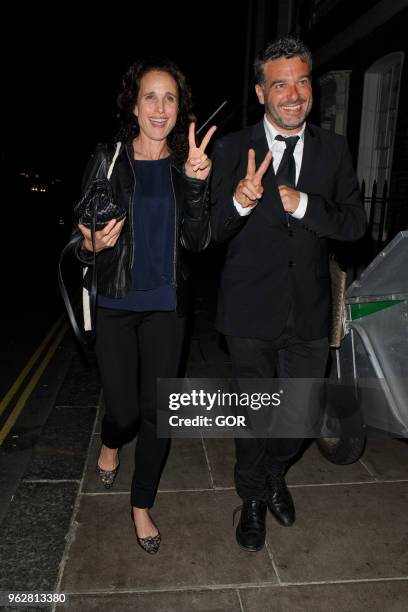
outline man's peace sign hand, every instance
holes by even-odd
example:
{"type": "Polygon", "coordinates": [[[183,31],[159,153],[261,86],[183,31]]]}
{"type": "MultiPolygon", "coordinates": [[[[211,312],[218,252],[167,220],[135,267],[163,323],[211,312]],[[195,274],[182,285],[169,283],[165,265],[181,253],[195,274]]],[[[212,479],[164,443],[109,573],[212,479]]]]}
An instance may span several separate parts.
{"type": "Polygon", "coordinates": [[[195,123],[191,123],[189,127],[189,147],[188,158],[184,166],[185,174],[189,177],[204,180],[208,177],[211,169],[211,161],[205,153],[205,149],[216,129],[216,126],[212,126],[207,132],[202,141],[200,147],[197,148],[195,136],[195,123]]]}
{"type": "Polygon", "coordinates": [[[263,194],[262,179],[272,160],[272,154],[269,150],[263,161],[256,171],[255,153],[254,149],[249,149],[248,154],[248,158],[247,173],[244,179],[239,182],[236,188],[234,195],[235,200],[244,208],[255,206],[263,194]]]}

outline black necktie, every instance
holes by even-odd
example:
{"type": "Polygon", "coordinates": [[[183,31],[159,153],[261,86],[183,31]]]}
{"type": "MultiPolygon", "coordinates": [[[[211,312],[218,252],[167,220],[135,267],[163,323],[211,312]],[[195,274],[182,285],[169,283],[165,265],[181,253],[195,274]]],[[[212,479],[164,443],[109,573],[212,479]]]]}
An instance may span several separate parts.
{"type": "Polygon", "coordinates": [[[296,166],[293,154],[294,150],[299,139],[299,136],[284,137],[281,135],[277,135],[274,139],[285,142],[286,148],[285,150],[278,168],[276,172],[276,176],[278,184],[283,184],[293,188],[296,186],[296,166]]]}

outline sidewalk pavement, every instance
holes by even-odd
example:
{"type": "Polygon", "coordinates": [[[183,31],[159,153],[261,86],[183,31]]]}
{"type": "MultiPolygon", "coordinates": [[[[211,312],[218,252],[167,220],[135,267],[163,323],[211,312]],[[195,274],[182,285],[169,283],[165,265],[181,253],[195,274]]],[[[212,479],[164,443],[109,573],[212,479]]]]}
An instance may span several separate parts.
{"type": "MultiPolygon", "coordinates": [[[[53,399],[53,407],[31,452],[30,460],[7,508],[0,528],[1,590],[65,592],[69,597],[68,610],[80,611],[207,612],[252,612],[279,611],[298,612],[404,611],[408,609],[408,444],[395,440],[370,440],[362,460],[350,466],[336,466],[324,460],[313,443],[287,476],[298,514],[294,527],[282,528],[268,515],[266,548],[257,553],[246,553],[236,545],[231,511],[240,503],[233,486],[234,447],[231,439],[174,439],[152,514],[164,538],[158,555],[149,556],[137,545],[129,511],[129,495],[133,457],[133,442],[122,449],[120,470],[112,490],[104,491],[94,471],[98,453],[101,414],[103,409],[96,369],[86,370],[67,341],[60,354],[66,379],[53,399]]],[[[230,375],[229,356],[219,348],[218,335],[205,323],[197,327],[191,342],[187,372],[190,377],[221,377],[230,375]]],[[[10,446],[0,457],[0,464],[8,461],[14,452],[10,446]]],[[[24,421],[18,424],[21,439],[29,428],[24,421]]],[[[39,606],[27,610],[52,609],[39,606]]]]}

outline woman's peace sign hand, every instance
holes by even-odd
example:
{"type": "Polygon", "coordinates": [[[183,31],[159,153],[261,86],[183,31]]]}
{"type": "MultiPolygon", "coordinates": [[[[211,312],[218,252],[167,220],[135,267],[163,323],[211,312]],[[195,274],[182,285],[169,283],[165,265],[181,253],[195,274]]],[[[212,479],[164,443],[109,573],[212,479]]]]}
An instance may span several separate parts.
{"type": "Polygon", "coordinates": [[[200,147],[197,148],[195,134],[195,123],[191,123],[189,127],[189,147],[188,158],[184,167],[185,173],[188,177],[203,180],[207,178],[210,172],[212,163],[211,161],[205,153],[205,149],[216,129],[216,126],[212,126],[207,132],[202,141],[200,147]]]}

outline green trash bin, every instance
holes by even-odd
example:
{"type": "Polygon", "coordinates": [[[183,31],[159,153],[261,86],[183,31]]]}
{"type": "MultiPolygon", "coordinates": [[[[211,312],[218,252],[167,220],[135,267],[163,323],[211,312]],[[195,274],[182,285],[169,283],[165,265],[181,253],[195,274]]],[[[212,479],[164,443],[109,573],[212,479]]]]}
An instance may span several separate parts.
{"type": "Polygon", "coordinates": [[[358,459],[364,449],[367,433],[408,438],[408,231],[401,231],[346,290],[343,327],[344,333],[340,348],[336,350],[331,378],[338,382],[340,395],[351,400],[344,403],[344,413],[350,412],[350,404],[354,406],[353,420],[348,419],[345,434],[341,414],[330,414],[328,430],[336,433],[325,437],[324,431],[317,444],[324,456],[334,463],[350,463],[358,459]],[[349,396],[344,390],[349,389],[349,396]]]}

